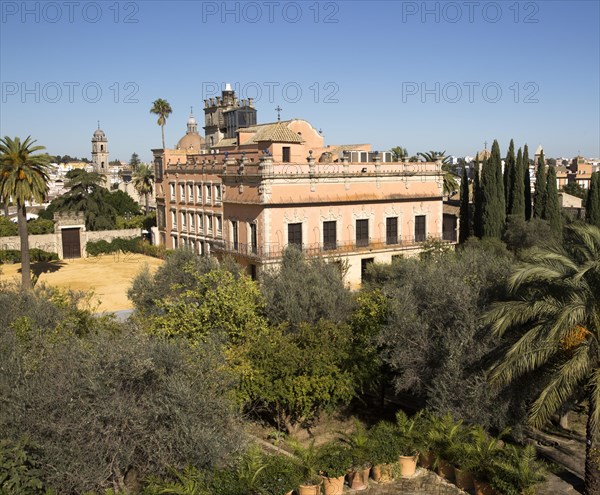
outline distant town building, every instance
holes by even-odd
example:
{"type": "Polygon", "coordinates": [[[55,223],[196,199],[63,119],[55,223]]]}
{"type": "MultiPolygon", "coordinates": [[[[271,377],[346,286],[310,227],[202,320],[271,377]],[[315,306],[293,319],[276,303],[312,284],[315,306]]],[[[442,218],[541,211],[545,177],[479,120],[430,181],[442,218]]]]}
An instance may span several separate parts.
{"type": "Polygon", "coordinates": [[[108,142],[105,133],[100,128],[99,122],[98,127],[94,133],[92,139],[92,166],[94,172],[106,175],[109,174],[109,161],[108,142]]]}

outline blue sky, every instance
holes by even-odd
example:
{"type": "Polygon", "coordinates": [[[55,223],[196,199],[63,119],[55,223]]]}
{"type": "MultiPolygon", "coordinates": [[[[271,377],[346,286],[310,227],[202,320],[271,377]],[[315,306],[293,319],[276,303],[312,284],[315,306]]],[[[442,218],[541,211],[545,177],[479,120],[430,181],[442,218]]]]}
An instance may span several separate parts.
{"type": "Polygon", "coordinates": [[[517,146],[543,144],[547,156],[600,156],[600,1],[446,1],[442,2],[402,1],[258,1],[254,2],[122,1],[25,2],[1,0],[0,39],[0,136],[32,136],[51,153],[91,157],[91,137],[99,120],[109,140],[110,158],[126,160],[136,151],[144,161],[151,158],[150,148],[160,147],[160,130],[149,110],[156,97],[168,100],[174,110],[165,128],[167,146],[173,146],[184,133],[191,105],[202,126],[202,100],[227,81],[246,97],[255,97],[259,123],[276,120],[275,106],[282,107],[282,118],[302,117],[323,131],[327,144],[370,143],[380,151],[400,144],[412,153],[434,149],[461,156],[483,148],[483,143],[498,139],[503,151],[513,137],[517,146]]]}

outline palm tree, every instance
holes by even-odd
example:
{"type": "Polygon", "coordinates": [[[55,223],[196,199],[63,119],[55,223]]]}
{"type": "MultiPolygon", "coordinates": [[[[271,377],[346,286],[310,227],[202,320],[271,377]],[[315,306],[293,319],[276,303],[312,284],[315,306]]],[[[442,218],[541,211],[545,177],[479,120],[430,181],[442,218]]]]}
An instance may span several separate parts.
{"type": "Polygon", "coordinates": [[[133,186],[140,196],[144,195],[145,201],[145,214],[148,215],[149,209],[149,196],[153,191],[153,186],[154,176],[151,167],[145,164],[142,164],[138,166],[133,178],[133,186]]]}
{"type": "Polygon", "coordinates": [[[530,408],[529,421],[532,426],[540,427],[569,399],[583,391],[587,394],[589,402],[586,436],[585,491],[587,495],[600,495],[600,228],[591,225],[573,224],[566,228],[564,244],[535,249],[528,254],[522,265],[516,268],[509,280],[510,300],[495,303],[487,314],[486,319],[495,333],[501,336],[509,329],[517,329],[522,335],[509,349],[504,357],[491,369],[491,380],[501,385],[507,384],[525,373],[541,368],[549,371],[549,380],[530,408]]]}
{"type": "Polygon", "coordinates": [[[165,150],[164,126],[168,117],[172,113],[172,109],[169,103],[165,100],[159,98],[153,102],[153,105],[150,112],[159,116],[157,122],[157,124],[161,126],[162,136],[162,146],[165,150]]]}
{"type": "Polygon", "coordinates": [[[427,152],[420,152],[416,154],[426,162],[431,162],[442,161],[442,171],[444,172],[443,183],[443,189],[444,195],[452,196],[452,195],[459,187],[458,183],[453,172],[451,170],[451,158],[445,156],[445,151],[431,151],[427,152]]]}
{"type": "Polygon", "coordinates": [[[26,212],[26,202],[36,201],[42,203],[46,197],[48,190],[48,177],[50,157],[46,154],[33,154],[45,149],[45,146],[33,146],[37,142],[29,136],[22,142],[18,136],[12,139],[7,136],[0,140],[0,200],[7,205],[11,199],[16,203],[19,234],[21,246],[22,287],[29,290],[32,286],[30,270],[30,261],[26,212]]]}

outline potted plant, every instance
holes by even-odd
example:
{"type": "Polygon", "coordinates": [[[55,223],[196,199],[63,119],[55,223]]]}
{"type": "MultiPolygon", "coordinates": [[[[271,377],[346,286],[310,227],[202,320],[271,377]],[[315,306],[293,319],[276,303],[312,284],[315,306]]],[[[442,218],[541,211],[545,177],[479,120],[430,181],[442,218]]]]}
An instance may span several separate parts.
{"type": "Polygon", "coordinates": [[[455,482],[455,476],[454,467],[448,462],[450,457],[452,448],[465,441],[468,431],[463,425],[461,420],[455,421],[449,413],[445,415],[437,418],[433,421],[430,433],[430,437],[435,455],[434,466],[438,475],[451,482],[455,482]]]}
{"type": "Polygon", "coordinates": [[[403,411],[398,411],[396,415],[396,423],[399,434],[399,439],[398,437],[400,455],[398,460],[401,474],[402,477],[413,477],[416,471],[419,450],[417,445],[418,439],[417,429],[418,423],[418,417],[409,418],[403,411]]]}
{"type": "Polygon", "coordinates": [[[369,456],[373,465],[372,473],[374,481],[383,482],[388,482],[392,480],[394,476],[394,465],[397,464],[399,456],[401,455],[398,431],[397,426],[389,422],[381,421],[374,426],[369,432],[368,449],[369,456]]]}
{"type": "Polygon", "coordinates": [[[320,491],[320,484],[323,483],[319,473],[318,464],[318,450],[315,446],[315,441],[313,438],[308,446],[304,447],[297,441],[290,442],[294,453],[300,461],[302,476],[302,481],[299,486],[298,491],[298,495],[318,495],[320,491]]]}
{"type": "Polygon", "coordinates": [[[352,460],[352,464],[347,474],[348,484],[351,489],[358,491],[368,488],[368,481],[371,465],[368,449],[368,433],[364,425],[359,421],[354,419],[354,430],[352,434],[342,433],[340,439],[350,450],[352,460]]]}
{"type": "Polygon", "coordinates": [[[546,469],[543,464],[537,460],[536,453],[534,446],[528,445],[522,448],[512,445],[506,445],[495,459],[488,475],[491,487],[498,493],[506,495],[533,495],[536,490],[536,485],[545,480],[546,469]]]}
{"type": "Polygon", "coordinates": [[[496,461],[501,454],[504,444],[502,438],[508,433],[509,429],[505,429],[496,437],[491,437],[481,426],[476,426],[471,429],[470,434],[473,450],[472,472],[474,476],[474,481],[475,493],[479,495],[493,495],[495,492],[488,482],[494,471],[496,461]]]}
{"type": "Polygon", "coordinates": [[[323,446],[319,449],[317,462],[319,470],[323,478],[323,486],[325,495],[340,495],[343,493],[344,479],[346,474],[352,463],[352,457],[350,449],[342,443],[332,442],[323,446]]]}
{"type": "Polygon", "coordinates": [[[431,413],[425,410],[421,410],[415,416],[415,423],[413,430],[415,441],[419,454],[418,462],[420,466],[426,469],[434,469],[435,453],[433,450],[433,441],[430,433],[437,418],[431,413]]]}
{"type": "Polygon", "coordinates": [[[447,453],[448,459],[454,467],[455,483],[459,488],[465,491],[470,491],[474,489],[474,479],[473,470],[477,468],[478,462],[478,458],[475,446],[469,431],[469,437],[456,441],[448,447],[447,453]]]}
{"type": "Polygon", "coordinates": [[[256,486],[260,495],[291,495],[294,490],[303,482],[303,474],[301,464],[295,459],[286,455],[272,455],[267,458],[265,467],[259,474],[256,482],[256,486]]]}

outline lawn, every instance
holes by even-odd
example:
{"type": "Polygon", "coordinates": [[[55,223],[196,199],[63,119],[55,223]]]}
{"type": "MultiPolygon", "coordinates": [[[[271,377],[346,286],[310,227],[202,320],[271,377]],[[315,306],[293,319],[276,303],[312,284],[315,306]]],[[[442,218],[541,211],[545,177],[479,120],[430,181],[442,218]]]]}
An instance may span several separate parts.
{"type": "MultiPolygon", "coordinates": [[[[133,307],[127,296],[127,292],[136,274],[142,269],[146,263],[153,273],[164,261],[138,254],[118,254],[45,263],[32,263],[32,272],[39,275],[38,283],[81,291],[92,291],[95,299],[99,304],[98,312],[126,310],[133,307]]],[[[21,281],[20,264],[5,264],[0,266],[0,280],[4,281],[11,280],[21,281]]]]}

